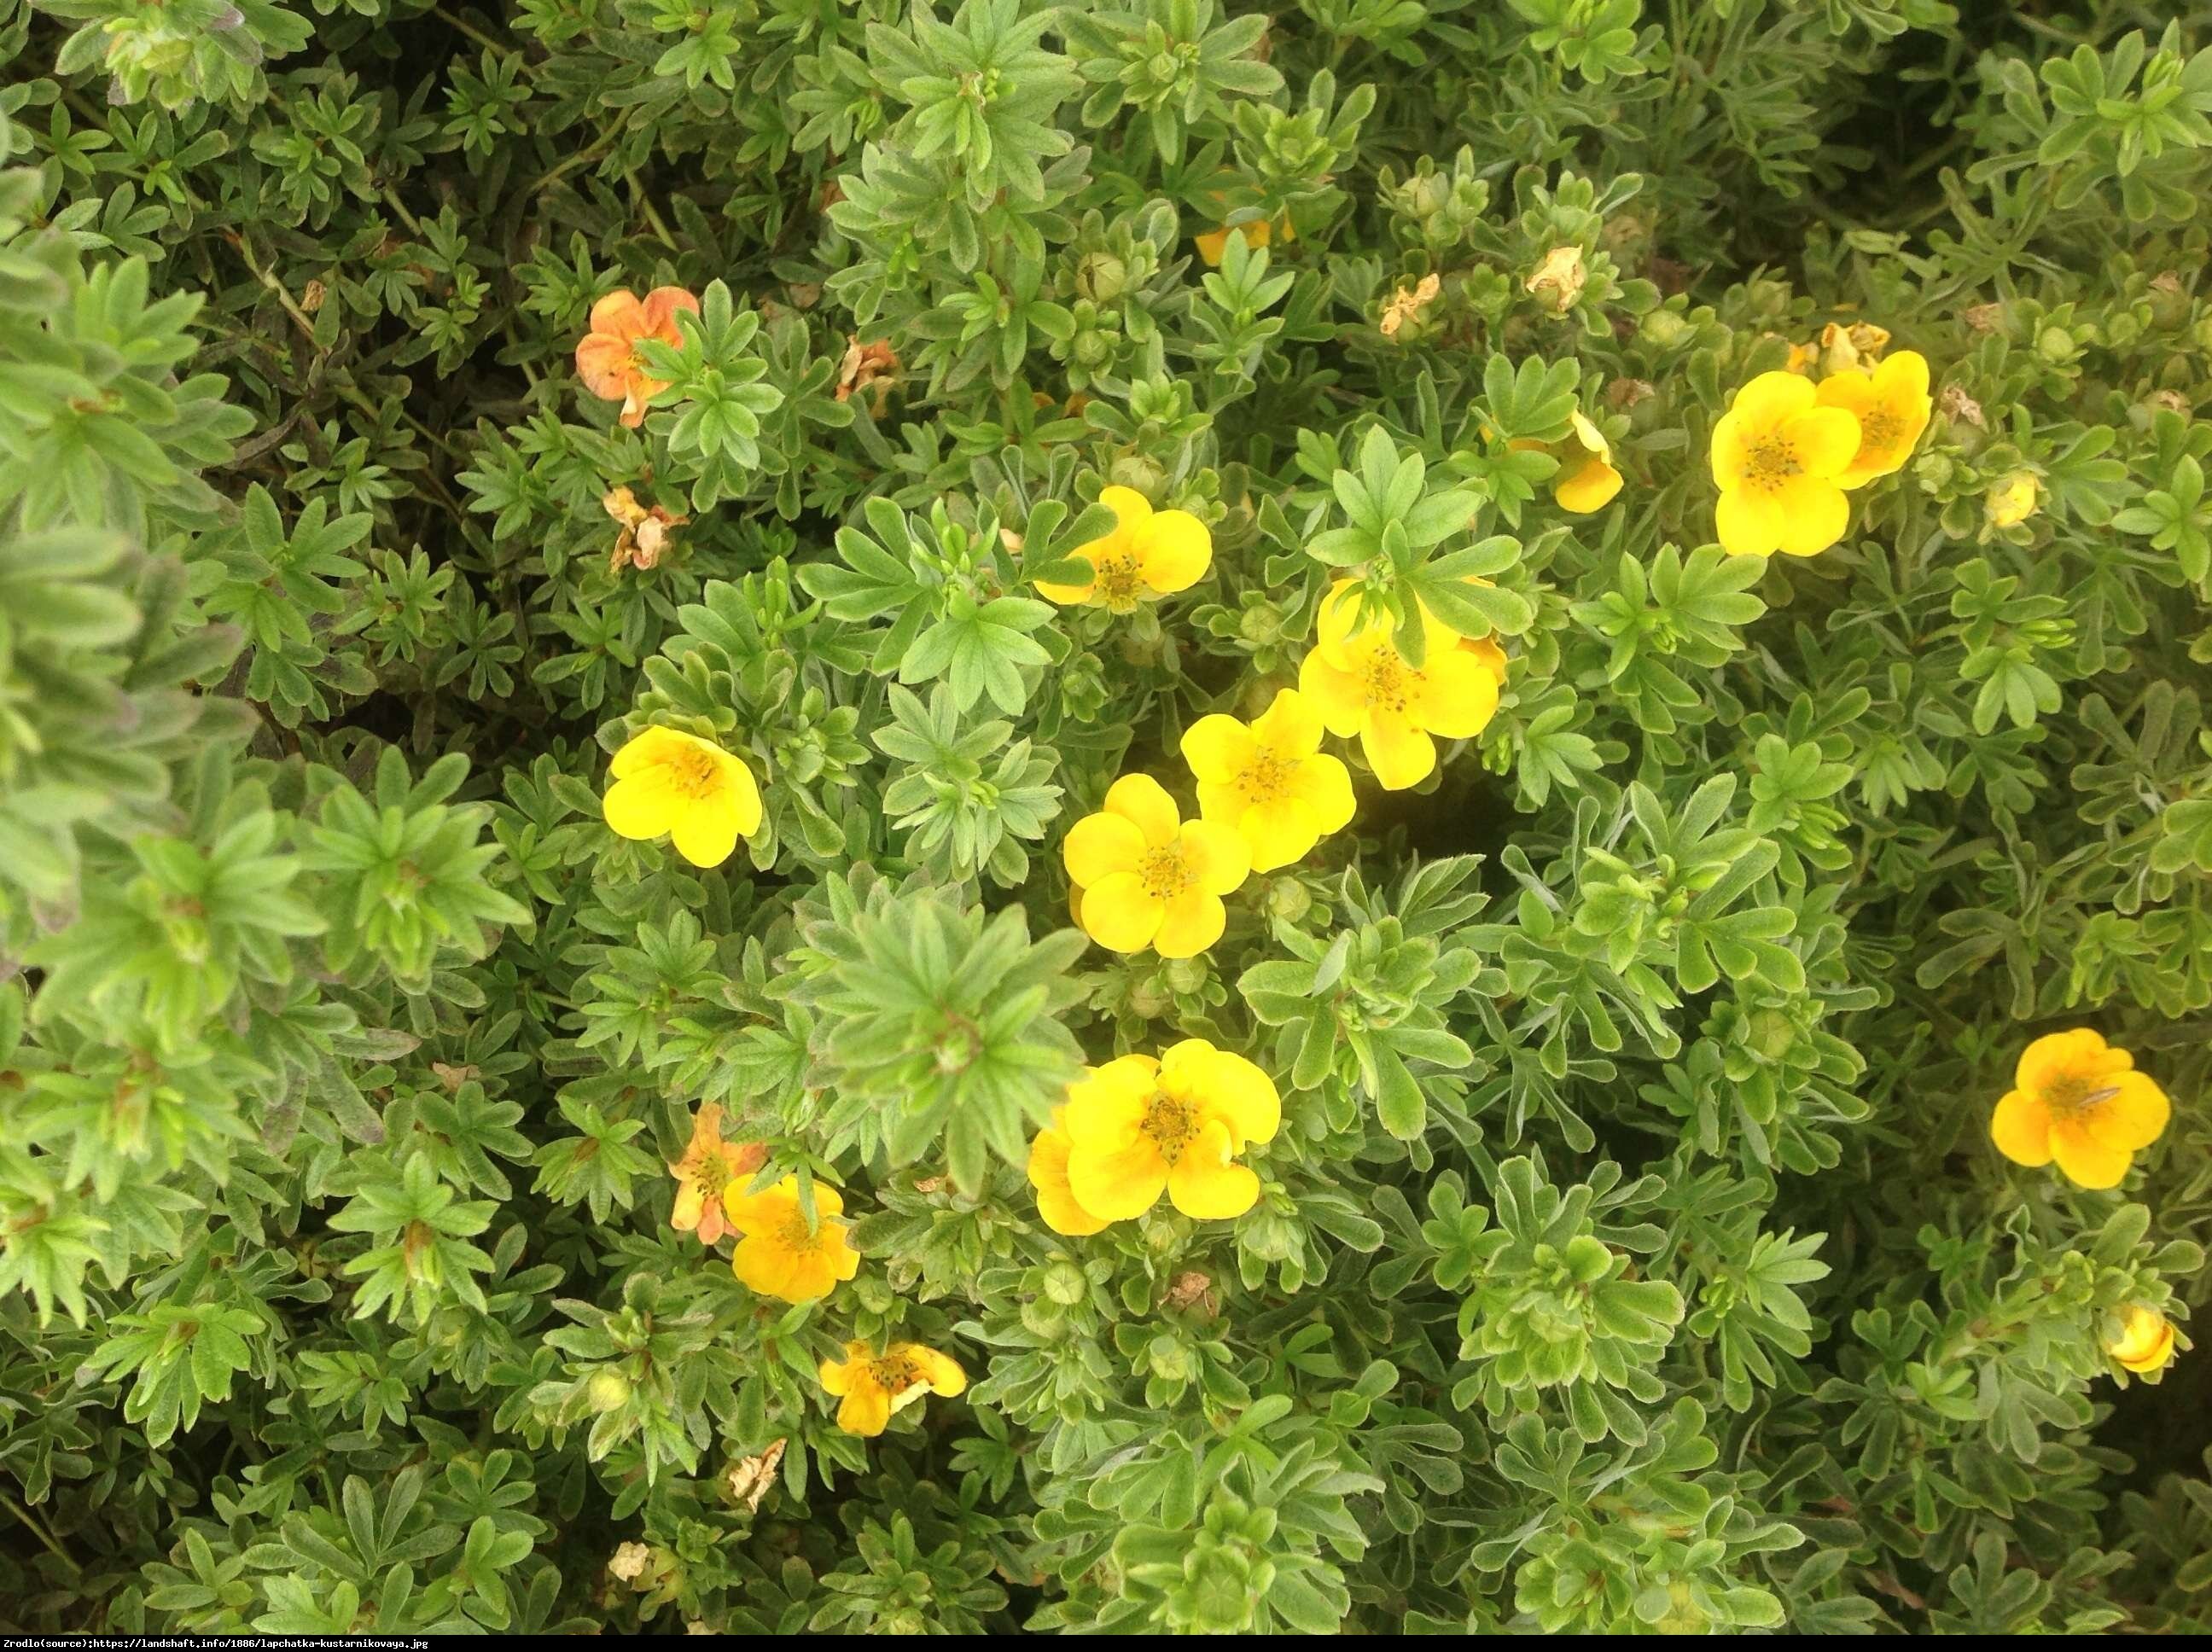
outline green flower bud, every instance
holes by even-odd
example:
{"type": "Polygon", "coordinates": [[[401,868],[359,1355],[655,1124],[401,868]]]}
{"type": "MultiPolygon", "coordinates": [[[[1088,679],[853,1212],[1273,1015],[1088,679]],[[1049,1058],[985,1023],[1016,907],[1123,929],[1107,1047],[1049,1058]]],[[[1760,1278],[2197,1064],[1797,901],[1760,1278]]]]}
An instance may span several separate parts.
{"type": "Polygon", "coordinates": [[[1312,895],[1304,884],[1296,877],[1284,876],[1271,879],[1266,893],[1266,910],[1270,917],[1288,923],[1297,923],[1310,909],[1313,903],[1312,895]]]}
{"type": "Polygon", "coordinates": [[[1085,256],[1079,265],[1075,286],[1079,297],[1097,303],[1109,302],[1121,296],[1127,285],[1127,269],[1125,261],[1110,252],[1095,252],[1085,256]]]}
{"type": "Polygon", "coordinates": [[[1187,1382],[1192,1375],[1192,1362],[1188,1351],[1178,1341],[1171,1337],[1159,1336],[1152,1339],[1146,1350],[1147,1364],[1152,1374],[1164,1382],[1187,1382]]]}
{"type": "Polygon", "coordinates": [[[1087,1282],[1081,1268],[1073,1262],[1063,1260],[1053,1264],[1045,1270],[1043,1286],[1046,1296],[1053,1302],[1063,1307],[1072,1307],[1082,1302],[1087,1293],[1087,1282]]]}
{"type": "Polygon", "coordinates": [[[634,1392],[633,1384],[625,1376],[613,1370],[603,1370],[595,1373],[588,1379],[586,1388],[586,1397],[591,1410],[597,1414],[614,1411],[627,1402],[634,1392]]]}
{"type": "Polygon", "coordinates": [[[1690,329],[1689,322],[1677,312],[1660,308],[1645,314],[1639,325],[1639,334],[1644,342],[1662,349],[1671,348],[1679,343],[1690,329]]]}

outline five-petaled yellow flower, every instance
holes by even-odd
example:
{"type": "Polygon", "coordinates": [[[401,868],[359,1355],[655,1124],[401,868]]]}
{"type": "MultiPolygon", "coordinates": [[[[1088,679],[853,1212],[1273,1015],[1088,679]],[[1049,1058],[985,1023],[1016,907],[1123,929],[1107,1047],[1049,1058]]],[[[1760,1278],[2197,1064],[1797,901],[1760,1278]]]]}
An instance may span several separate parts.
{"type": "Polygon", "coordinates": [[[1413,667],[1397,650],[1389,616],[1378,611],[1361,623],[1355,581],[1338,580],[1320,606],[1316,646],[1301,665],[1299,689],[1314,702],[1329,732],[1341,738],[1358,737],[1370,766],[1385,790],[1414,787],[1434,769],[1437,757],[1433,738],[1470,738],[1488,725],[1498,705],[1499,680],[1480,658],[1459,647],[1463,639],[1421,608],[1426,654],[1422,667],[1413,667]]]}
{"type": "Polygon", "coordinates": [[[1070,1086],[1062,1123],[1070,1145],[1066,1170],[1071,1193],[1083,1212],[1108,1222],[1137,1217],[1152,1208],[1164,1191],[1181,1213],[1197,1219],[1234,1218],[1252,1208],[1260,1195],[1259,1177],[1235,1159],[1247,1146],[1272,1140],[1280,1124],[1280,1098],[1267,1075],[1254,1063],[1196,1038],[1171,1046],[1159,1059],[1132,1054],[1109,1062],[1070,1086]]]}
{"type": "Polygon", "coordinates": [[[1858,452],[1861,437],[1856,419],[1844,408],[1818,405],[1816,387],[1808,380],[1782,370],[1760,374],[1742,387],[1713,430],[1711,471],[1721,491],[1716,518],[1719,543],[1728,554],[1814,556],[1838,544],[1849,526],[1849,508],[1842,478],[1858,452]]]}
{"type": "Polygon", "coordinates": [[[734,1182],[725,1190],[724,1203],[729,1226],[742,1236],[732,1262],[736,1277],[753,1291],[791,1303],[804,1303],[828,1295],[839,1282],[855,1277],[860,1258],[848,1240],[848,1226],[839,1219],[844,1206],[837,1190],[817,1180],[812,1188],[817,1222],[811,1228],[800,1203],[796,1177],[787,1176],[756,1193],[734,1182]]]}
{"type": "Polygon", "coordinates": [[[668,385],[648,375],[635,355],[637,344],[649,339],[676,346],[683,343],[678,313],[699,312],[699,300],[686,289],[676,287],[653,288],[641,301],[628,288],[619,288],[598,300],[590,313],[589,331],[574,352],[578,372],[586,386],[595,396],[623,402],[619,422],[634,428],[642,424],[648,402],[668,385]]]}
{"type": "Polygon", "coordinates": [[[1323,836],[1344,829],[1355,811],[1349,772],[1340,759],[1319,752],[1324,726],[1318,708],[1297,691],[1283,689],[1261,716],[1248,725],[1224,714],[1200,718],[1182,736],[1180,747],[1196,780],[1202,816],[1237,831],[1249,848],[1252,872],[1268,872],[1300,859],[1323,836]]]}
{"type": "Polygon", "coordinates": [[[679,731],[656,726],[645,729],[625,744],[615,756],[610,770],[615,782],[604,797],[603,811],[608,826],[623,837],[646,841],[668,833],[678,852],[696,866],[714,867],[730,857],[739,838],[750,836],[761,825],[762,803],[757,783],[743,760],[714,743],[679,731]]]}
{"type": "Polygon", "coordinates": [[[1032,1139],[1027,1166],[1028,1179],[1034,1188],[1039,1216],[1052,1231],[1067,1236],[1085,1236],[1100,1231],[1109,1224],[1085,1210],[1073,1196],[1066,1171],[1072,1145],[1064,1128],[1064,1108],[1054,1108],[1050,1124],[1032,1139]]]}
{"type": "Polygon", "coordinates": [[[2130,1307],[2123,1316],[2121,1333],[2106,1345],[2107,1353],[2122,1367],[2138,1375],[2153,1375],[2163,1369],[2175,1357],[2176,1329],[2164,1315],[2155,1310],[2138,1305],[2130,1307]]]}
{"type": "Polygon", "coordinates": [[[678,1231],[695,1231],[702,1243],[714,1246],[729,1230],[724,1207],[724,1193],[732,1181],[751,1175],[765,1160],[766,1148],[759,1143],[726,1143],[721,1137],[722,1110],[718,1103],[703,1103],[695,1119],[692,1135],[682,1157],[668,1166],[678,1186],[670,1225],[678,1231]]]}
{"type": "Polygon", "coordinates": [[[822,1361],[818,1371],[819,1381],[827,1394],[842,1400],[836,1421],[845,1432],[871,1437],[881,1435],[895,1413],[921,1401],[927,1393],[951,1398],[964,1391],[968,1377],[958,1363],[943,1353],[912,1341],[891,1344],[878,1355],[865,1341],[848,1341],[845,1361],[822,1361]]]}
{"type": "Polygon", "coordinates": [[[2000,1100],[1990,1125],[1992,1140],[2005,1157],[2024,1166],[2039,1167],[2054,1163],[2075,1184],[2089,1189],[2112,1188],[2124,1177],[2135,1153],[2160,1136],[2170,1117],[2169,1100],[2152,1078],[2133,1069],[2132,1057],[2091,1029],[2079,1029],[2037,1038],[2027,1046],[2018,1061],[2014,1088],[2000,1100]]]}
{"type": "Polygon", "coordinates": [[[1212,944],[1224,931],[1226,914],[1221,897],[1241,886],[1249,872],[1249,853],[1243,838],[1228,826],[1203,820],[1182,822],[1175,802],[1157,781],[1142,774],[1122,776],[1109,789],[1103,810],[1077,821],[1063,842],[1063,859],[1072,880],[1081,892],[1075,903],[1080,926],[1094,940],[1115,951],[1134,952],[1151,945],[1164,958],[1192,957],[1212,944]]]}
{"type": "Polygon", "coordinates": [[[1144,495],[1127,487],[1111,485],[1101,490],[1100,501],[1114,513],[1117,526],[1104,538],[1075,547],[1072,556],[1090,563],[1094,570],[1091,581],[1077,586],[1039,581],[1036,589],[1052,602],[1063,605],[1093,604],[1121,615],[1133,611],[1145,598],[1169,595],[1188,589],[1206,574],[1212,559],[1211,531],[1197,517],[1178,508],[1156,512],[1144,495]]]}
{"type": "Polygon", "coordinates": [[[1851,414],[1858,422],[1860,440],[1853,459],[1837,479],[1840,487],[1850,489],[1899,470],[1908,459],[1933,415],[1929,366],[1923,355],[1908,349],[1887,359],[1871,371],[1856,370],[1830,375],[1818,385],[1816,397],[1819,406],[1839,408],[1851,414]]]}

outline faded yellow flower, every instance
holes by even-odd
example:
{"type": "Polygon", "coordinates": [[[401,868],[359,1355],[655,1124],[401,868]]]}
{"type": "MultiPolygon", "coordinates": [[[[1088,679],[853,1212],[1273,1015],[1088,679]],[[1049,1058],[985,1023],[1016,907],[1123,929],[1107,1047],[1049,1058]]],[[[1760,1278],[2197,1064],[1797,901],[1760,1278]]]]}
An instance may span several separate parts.
{"type": "Polygon", "coordinates": [[[2129,1308],[2123,1315],[2121,1333],[2106,1345],[2107,1353],[2125,1370],[2138,1375],[2152,1375],[2162,1370],[2173,1358],[2176,1350],[2176,1331],[2171,1321],[2157,1311],[2139,1305],[2129,1308]]]}
{"type": "Polygon", "coordinates": [[[1588,280],[1583,250],[1577,246],[1570,245],[1552,248],[1524,281],[1525,288],[1555,313],[1563,313],[1577,303],[1588,280]]]}
{"type": "Polygon", "coordinates": [[[2035,513],[2039,502],[2040,483],[2034,474],[2024,470],[2012,472],[1990,487],[1985,495],[1985,514],[1991,526],[2005,530],[2023,523],[2035,513]]]}
{"type": "Polygon", "coordinates": [[[682,1157],[668,1166],[678,1186],[670,1225],[679,1231],[695,1231],[702,1243],[714,1246],[729,1230],[722,1201],[724,1192],[732,1181],[749,1175],[765,1162],[766,1148],[758,1143],[726,1143],[720,1137],[722,1110],[718,1103],[703,1103],[695,1119],[691,1138],[682,1157]]]}
{"type": "Polygon", "coordinates": [[[1379,331],[1385,338],[1395,338],[1408,322],[1418,319],[1422,310],[1437,298],[1441,289],[1440,279],[1434,272],[1423,276],[1416,285],[1399,288],[1386,305],[1378,320],[1379,331]]]}

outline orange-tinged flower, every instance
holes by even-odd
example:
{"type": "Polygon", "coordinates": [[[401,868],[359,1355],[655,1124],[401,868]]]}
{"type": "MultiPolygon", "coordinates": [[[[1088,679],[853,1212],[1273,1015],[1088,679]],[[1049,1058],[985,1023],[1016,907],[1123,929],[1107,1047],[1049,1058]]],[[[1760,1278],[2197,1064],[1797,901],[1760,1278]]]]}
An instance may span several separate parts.
{"type": "Polygon", "coordinates": [[[679,1231],[695,1231],[702,1244],[714,1246],[729,1230],[723,1205],[724,1191],[732,1181],[751,1175],[765,1160],[766,1148],[758,1143],[725,1143],[720,1132],[723,1115],[719,1103],[703,1103],[695,1119],[691,1138],[682,1157],[668,1166],[678,1186],[670,1225],[679,1231]]]}
{"type": "Polygon", "coordinates": [[[1035,1191],[1038,1214],[1050,1230],[1066,1236],[1084,1236],[1099,1232],[1110,1224],[1085,1210],[1073,1194],[1066,1169],[1072,1145],[1063,1129],[1064,1108],[1054,1108],[1051,1123],[1032,1139],[1027,1168],[1028,1179],[1035,1191]]]}
{"type": "Polygon", "coordinates": [[[1831,375],[1818,385],[1816,397],[1820,406],[1840,408],[1852,414],[1859,424],[1860,443],[1849,465],[1837,478],[1838,485],[1849,489],[1899,471],[1905,464],[1932,416],[1934,402],[1929,393],[1929,369],[1924,357],[1909,349],[1888,358],[1870,372],[1856,370],[1831,375]]]}
{"type": "Polygon", "coordinates": [[[683,338],[676,317],[680,311],[699,312],[699,301],[685,288],[659,286],[641,301],[626,288],[615,290],[597,301],[591,311],[587,334],[576,349],[577,373],[593,396],[623,401],[620,423],[632,428],[641,424],[648,402],[668,385],[648,375],[636,357],[636,346],[647,338],[679,346],[683,338]]]}
{"type": "Polygon", "coordinates": [[[1146,774],[1123,775],[1109,788],[1102,810],[1077,822],[1063,841],[1063,859],[1072,880],[1083,892],[1078,905],[1079,924],[1094,940],[1115,951],[1136,952],[1150,945],[1166,959],[1194,957],[1218,941],[1226,925],[1222,897],[1239,887],[1249,872],[1249,853],[1242,836],[1224,825],[1201,820],[1185,823],[1165,789],[1146,774]]]}
{"type": "Polygon", "coordinates": [[[1781,370],[1759,374],[1737,392],[1729,410],[1714,427],[1711,452],[1711,471],[1721,491],[1717,513],[1717,531],[1723,551],[1732,555],[1814,556],[1838,543],[1848,528],[1850,513],[1841,477],[1859,451],[1858,421],[1844,408],[1817,406],[1815,386],[1804,378],[1781,370]]]}
{"type": "Polygon", "coordinates": [[[865,1341],[848,1341],[844,1361],[822,1361],[817,1374],[825,1392],[842,1400],[836,1421],[842,1430],[868,1438],[882,1435],[894,1413],[921,1401],[927,1393],[951,1398],[964,1391],[968,1377],[957,1362],[943,1353],[914,1342],[893,1343],[878,1355],[865,1341]]]}
{"type": "Polygon", "coordinates": [[[2137,1304],[2125,1310],[2119,1335],[2106,1344],[2107,1353],[2122,1367],[2138,1375],[2152,1375],[2162,1370],[2174,1357],[2176,1347],[2176,1329],[2163,1314],[2137,1304]]]}
{"type": "Polygon", "coordinates": [[[1257,1065],[1193,1038],[1171,1046],[1160,1058],[1131,1054],[1109,1062],[1071,1085],[1062,1117],[1070,1147],[1067,1172],[1072,1193],[1084,1211],[1110,1221],[1142,1216],[1165,1192],[1178,1212],[1196,1219],[1225,1219],[1243,1214],[1257,1202],[1261,1184],[1251,1169],[1233,1161],[1249,1145],[1270,1141],[1280,1126],[1280,1102],[1274,1084],[1257,1065]]]}
{"type": "Polygon", "coordinates": [[[2130,1052],[2110,1046],[2094,1029],[2078,1029],[2036,1039],[2021,1053],[2013,1089],[1999,1101],[1990,1126],[1992,1141],[2007,1158],[2032,1169],[2055,1163],[2077,1186],[2095,1189],[2115,1187],[2124,1176],[2136,1151],[2157,1140],[2170,1118],[2170,1102],[2154,1081],[2134,1069],[2130,1052]]]}
{"type": "Polygon", "coordinates": [[[668,834],[678,853],[696,866],[714,867],[729,857],[740,837],[750,837],[761,826],[762,802],[755,779],[742,760],[712,742],[658,725],[643,730],[617,751],[610,771],[615,781],[602,800],[605,819],[617,835],[641,841],[668,834]]]}
{"type": "Polygon", "coordinates": [[[1114,513],[1117,526],[1107,536],[1076,547],[1072,556],[1092,565],[1093,579],[1081,586],[1038,582],[1036,589],[1050,601],[1063,605],[1096,604],[1121,615],[1133,611],[1142,599],[1184,591],[1203,576],[1211,564],[1211,532],[1198,518],[1178,508],[1156,512],[1143,495],[1126,486],[1110,485],[1102,490],[1099,500],[1114,513]]]}
{"type": "Polygon", "coordinates": [[[765,1189],[751,1193],[734,1181],[724,1190],[724,1206],[729,1225],[742,1236],[732,1261],[734,1275],[753,1291],[791,1303],[805,1303],[828,1295],[838,1283],[855,1277],[860,1258],[848,1242],[848,1224],[840,1220],[843,1201],[836,1189],[817,1181],[812,1187],[817,1223],[810,1227],[801,1204],[796,1176],[787,1176],[765,1189]]]}
{"type": "Polygon", "coordinates": [[[1353,817],[1354,802],[1349,772],[1340,759],[1319,752],[1324,728],[1319,709],[1295,690],[1280,689],[1266,712],[1249,725],[1223,714],[1200,718],[1182,736],[1180,747],[1197,780],[1201,815],[1237,831],[1249,850],[1251,872],[1268,872],[1301,859],[1325,835],[1341,830],[1353,817]]]}
{"type": "Polygon", "coordinates": [[[1357,736],[1369,763],[1383,788],[1395,791],[1416,785],[1436,768],[1434,738],[1469,738],[1486,726],[1498,708],[1499,683],[1481,660],[1456,646],[1463,640],[1422,607],[1419,622],[1425,627],[1425,664],[1416,669],[1398,652],[1389,616],[1377,613],[1360,621],[1355,581],[1338,580],[1320,605],[1316,646],[1301,665],[1299,690],[1314,702],[1328,730],[1341,738],[1357,736]]]}

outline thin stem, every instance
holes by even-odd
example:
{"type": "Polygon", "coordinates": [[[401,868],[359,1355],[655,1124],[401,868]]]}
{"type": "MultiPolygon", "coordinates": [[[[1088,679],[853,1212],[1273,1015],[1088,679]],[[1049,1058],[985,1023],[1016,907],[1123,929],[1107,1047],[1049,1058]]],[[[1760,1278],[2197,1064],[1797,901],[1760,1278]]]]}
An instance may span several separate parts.
{"type": "Polygon", "coordinates": [[[476,42],[487,50],[497,52],[511,50],[511,46],[492,39],[472,25],[441,5],[434,4],[430,9],[437,16],[459,33],[476,42]]]}
{"type": "Polygon", "coordinates": [[[635,202],[662,242],[672,252],[679,251],[678,245],[644,190],[635,170],[623,174],[632,191],[635,202]]]}
{"type": "Polygon", "coordinates": [[[34,1534],[43,1546],[65,1565],[73,1577],[82,1576],[82,1568],[40,1521],[7,1493],[0,1491],[0,1504],[3,1506],[34,1534]]]}

